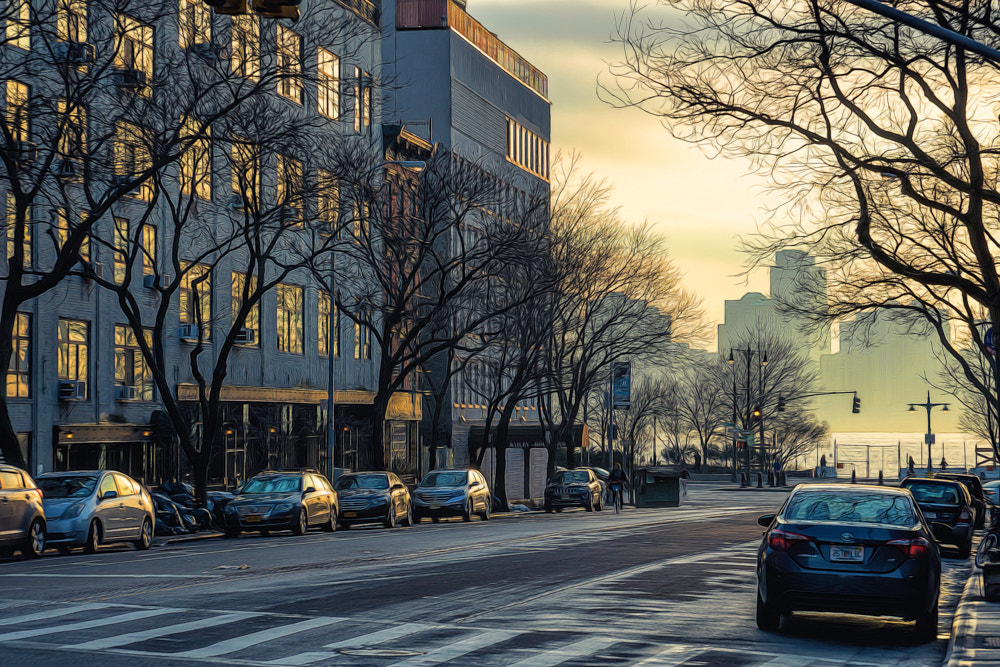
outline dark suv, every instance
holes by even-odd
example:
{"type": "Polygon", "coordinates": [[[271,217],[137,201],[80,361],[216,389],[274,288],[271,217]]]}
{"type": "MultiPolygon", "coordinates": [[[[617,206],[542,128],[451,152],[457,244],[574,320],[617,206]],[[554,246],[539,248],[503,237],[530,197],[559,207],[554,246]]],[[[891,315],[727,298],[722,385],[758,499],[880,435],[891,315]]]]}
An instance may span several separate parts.
{"type": "Polygon", "coordinates": [[[19,550],[26,558],[38,558],[45,549],[46,531],[46,522],[42,502],[43,494],[28,473],[10,465],[0,464],[0,556],[9,557],[15,550],[19,550]]]}
{"type": "Polygon", "coordinates": [[[935,534],[941,542],[957,545],[961,557],[968,557],[971,551],[972,542],[976,518],[973,500],[966,486],[960,482],[948,479],[907,477],[900,482],[899,486],[909,490],[915,499],[928,524],[935,523],[944,524],[950,530],[950,535],[939,535],[936,529],[935,534]]]}
{"type": "Polygon", "coordinates": [[[304,534],[311,526],[319,526],[329,532],[335,531],[339,510],[337,494],[325,476],[313,469],[288,471],[280,470],[267,470],[247,481],[233,500],[225,506],[225,533],[227,537],[236,537],[240,532],[253,530],[266,533],[272,530],[290,529],[296,535],[304,534]]]}
{"type": "Polygon", "coordinates": [[[546,512],[558,511],[567,506],[578,506],[590,511],[602,509],[603,493],[602,485],[593,471],[585,467],[573,470],[560,470],[555,472],[546,487],[544,494],[544,506],[546,512]]]}

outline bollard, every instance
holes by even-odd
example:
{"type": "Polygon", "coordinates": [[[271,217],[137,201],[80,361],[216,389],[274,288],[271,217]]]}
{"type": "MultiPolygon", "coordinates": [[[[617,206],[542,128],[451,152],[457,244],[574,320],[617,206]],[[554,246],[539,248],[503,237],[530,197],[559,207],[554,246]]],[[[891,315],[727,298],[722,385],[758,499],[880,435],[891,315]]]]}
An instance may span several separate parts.
{"type": "Polygon", "coordinates": [[[742,472],[741,474],[740,481],[741,488],[744,488],[748,486],[748,482],[746,472],[742,472]]]}
{"type": "Polygon", "coordinates": [[[856,470],[852,469],[851,483],[854,484],[856,484],[856,470]]]}
{"type": "Polygon", "coordinates": [[[880,470],[878,476],[878,485],[884,485],[883,478],[883,471],[880,470]]]}
{"type": "Polygon", "coordinates": [[[757,488],[763,488],[763,478],[762,474],[758,471],[757,480],[757,488]]]}

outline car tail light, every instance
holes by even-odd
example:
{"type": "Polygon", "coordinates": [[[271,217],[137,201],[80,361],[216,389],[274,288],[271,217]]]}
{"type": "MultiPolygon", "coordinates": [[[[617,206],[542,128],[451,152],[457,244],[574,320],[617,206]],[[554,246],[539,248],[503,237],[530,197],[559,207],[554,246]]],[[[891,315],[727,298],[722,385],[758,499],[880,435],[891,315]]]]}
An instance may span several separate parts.
{"type": "Polygon", "coordinates": [[[958,521],[961,522],[969,522],[971,517],[968,506],[964,506],[959,516],[958,521]]]}
{"type": "Polygon", "coordinates": [[[930,542],[925,537],[915,537],[917,538],[907,539],[903,538],[889,541],[886,544],[898,547],[910,558],[918,558],[923,556],[928,552],[930,542]]]}
{"type": "Polygon", "coordinates": [[[811,541],[811,538],[805,535],[791,532],[780,529],[773,529],[768,535],[768,543],[771,548],[777,551],[786,551],[792,547],[796,542],[811,541]]]}
{"type": "Polygon", "coordinates": [[[35,488],[31,490],[38,492],[39,500],[41,500],[44,498],[44,494],[42,489],[40,488],[35,488]]]}

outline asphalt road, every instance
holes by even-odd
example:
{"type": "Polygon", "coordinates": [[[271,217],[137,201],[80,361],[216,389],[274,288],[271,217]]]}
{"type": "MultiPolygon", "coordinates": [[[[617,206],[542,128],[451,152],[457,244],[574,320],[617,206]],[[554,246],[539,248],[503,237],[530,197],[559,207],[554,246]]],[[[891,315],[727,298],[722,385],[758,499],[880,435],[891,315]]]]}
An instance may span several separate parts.
{"type": "Polygon", "coordinates": [[[369,666],[490,665],[533,667],[601,665],[771,666],[940,665],[944,659],[954,606],[970,567],[967,561],[946,559],[938,641],[916,643],[909,622],[864,617],[796,614],[782,634],[762,633],[754,625],[754,561],[760,532],[754,517],[778,507],[785,495],[769,491],[729,491],[693,483],[689,502],[677,509],[633,509],[615,513],[516,514],[467,524],[459,520],[392,530],[373,527],[295,537],[285,534],[171,544],[141,554],[128,547],[107,546],[95,555],[48,555],[37,561],[0,561],[0,666],[67,665],[307,665],[369,666]]]}

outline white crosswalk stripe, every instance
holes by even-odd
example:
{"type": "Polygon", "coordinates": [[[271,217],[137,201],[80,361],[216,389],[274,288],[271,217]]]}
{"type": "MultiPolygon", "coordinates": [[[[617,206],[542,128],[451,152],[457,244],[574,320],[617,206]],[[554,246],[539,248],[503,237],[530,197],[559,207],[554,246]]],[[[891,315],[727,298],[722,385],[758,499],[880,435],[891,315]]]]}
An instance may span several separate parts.
{"type": "Polygon", "coordinates": [[[5,633],[0,634],[0,642],[7,641],[12,641],[52,634],[62,634],[76,630],[87,629],[130,622],[165,614],[175,613],[182,610],[169,608],[149,609],[108,617],[59,625],[5,633]]]}
{"type": "Polygon", "coordinates": [[[52,609],[24,616],[3,619],[3,625],[22,624],[64,616],[78,614],[82,612],[107,608],[113,606],[112,604],[92,603],[52,609]]]}
{"type": "Polygon", "coordinates": [[[494,630],[480,633],[431,651],[425,654],[413,657],[393,665],[390,667],[421,667],[442,664],[448,661],[465,655],[472,652],[516,637],[522,633],[515,631],[494,630]]]}
{"type": "Polygon", "coordinates": [[[266,630],[227,640],[199,649],[170,654],[174,657],[187,658],[202,658],[215,657],[243,650],[249,647],[291,635],[344,622],[348,619],[329,617],[320,617],[266,630]]]}
{"type": "Polygon", "coordinates": [[[231,623],[260,615],[254,612],[236,612],[212,618],[202,619],[122,634],[72,645],[64,645],[60,648],[79,650],[97,650],[117,647],[150,639],[231,623]]]}
{"type": "Polygon", "coordinates": [[[564,647],[543,652],[514,663],[509,667],[554,667],[570,660],[590,655],[595,652],[615,643],[617,640],[611,638],[598,636],[596,637],[589,637],[564,647]]]}

